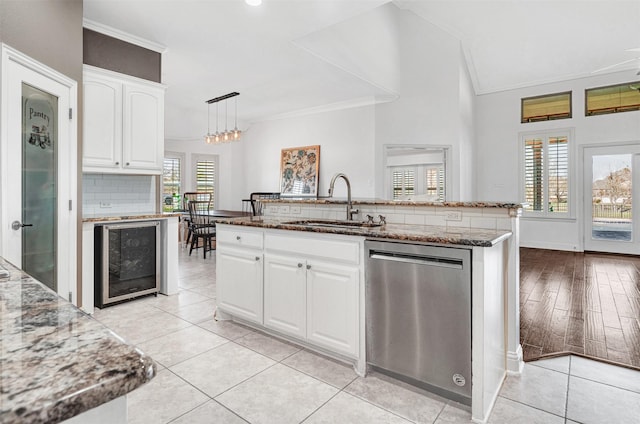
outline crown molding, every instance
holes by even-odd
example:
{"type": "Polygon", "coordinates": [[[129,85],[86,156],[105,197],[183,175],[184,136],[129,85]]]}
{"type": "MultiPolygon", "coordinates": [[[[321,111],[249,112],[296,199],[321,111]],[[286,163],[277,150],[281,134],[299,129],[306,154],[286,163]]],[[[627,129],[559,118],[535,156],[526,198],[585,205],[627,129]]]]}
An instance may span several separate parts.
{"type": "Polygon", "coordinates": [[[120,30],[94,21],[84,18],[83,21],[83,27],[112,37],[162,54],[167,52],[168,48],[165,46],[128,33],[120,30]]]}

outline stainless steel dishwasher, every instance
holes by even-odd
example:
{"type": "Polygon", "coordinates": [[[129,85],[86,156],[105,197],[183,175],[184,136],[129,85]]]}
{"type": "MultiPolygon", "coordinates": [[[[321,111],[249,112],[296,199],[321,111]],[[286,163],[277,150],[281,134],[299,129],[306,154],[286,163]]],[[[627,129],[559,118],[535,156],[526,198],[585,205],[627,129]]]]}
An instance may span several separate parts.
{"type": "Polygon", "coordinates": [[[392,242],[365,241],[367,255],[366,278],[367,361],[371,368],[461,403],[471,405],[471,251],[467,249],[430,246],[392,242]]]}

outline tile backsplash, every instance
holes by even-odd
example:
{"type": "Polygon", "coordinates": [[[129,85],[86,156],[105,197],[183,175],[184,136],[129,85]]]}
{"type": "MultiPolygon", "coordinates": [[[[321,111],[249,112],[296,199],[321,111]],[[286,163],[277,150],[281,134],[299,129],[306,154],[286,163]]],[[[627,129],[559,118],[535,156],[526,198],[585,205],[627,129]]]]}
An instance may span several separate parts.
{"type": "Polygon", "coordinates": [[[147,175],[84,174],[82,180],[83,202],[83,216],[104,214],[127,213],[152,213],[156,211],[156,202],[155,177],[147,175]]]}
{"type": "MultiPolygon", "coordinates": [[[[505,208],[457,207],[427,206],[356,204],[359,214],[353,219],[365,221],[367,215],[372,215],[377,222],[379,215],[385,216],[386,222],[397,224],[429,225],[442,226],[454,230],[458,228],[476,228],[496,230],[512,230],[514,225],[513,221],[514,217],[510,216],[510,210],[505,208]]],[[[346,204],[333,204],[287,203],[282,200],[277,202],[265,204],[264,215],[268,217],[285,218],[341,219],[346,219],[346,204]]]]}

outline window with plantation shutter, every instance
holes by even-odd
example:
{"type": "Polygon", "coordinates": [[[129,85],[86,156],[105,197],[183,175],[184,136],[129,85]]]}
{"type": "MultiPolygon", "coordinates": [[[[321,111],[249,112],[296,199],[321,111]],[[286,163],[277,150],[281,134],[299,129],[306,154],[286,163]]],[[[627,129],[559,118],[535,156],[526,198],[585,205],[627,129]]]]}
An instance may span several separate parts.
{"type": "Polygon", "coordinates": [[[426,194],[430,196],[435,197],[439,201],[444,201],[445,197],[445,174],[443,166],[432,166],[426,168],[424,173],[425,177],[426,194]]]}
{"type": "Polygon", "coordinates": [[[570,154],[569,143],[570,135],[565,131],[556,131],[558,132],[526,135],[522,137],[523,157],[523,199],[526,204],[524,211],[536,216],[557,217],[569,216],[570,208],[571,183],[570,178],[570,154]]]}
{"type": "Polygon", "coordinates": [[[214,208],[215,206],[217,183],[218,155],[192,155],[191,161],[193,170],[195,174],[194,177],[195,191],[200,192],[207,192],[212,193],[212,200],[211,207],[214,208]]]}
{"type": "Polygon", "coordinates": [[[415,191],[415,171],[412,169],[403,169],[400,168],[392,170],[392,178],[393,200],[397,200],[402,198],[405,196],[413,195],[415,191]]]}
{"type": "Polygon", "coordinates": [[[182,192],[181,187],[181,159],[177,157],[165,157],[163,163],[162,187],[163,199],[163,211],[171,211],[175,209],[180,209],[181,196],[182,192]]]}

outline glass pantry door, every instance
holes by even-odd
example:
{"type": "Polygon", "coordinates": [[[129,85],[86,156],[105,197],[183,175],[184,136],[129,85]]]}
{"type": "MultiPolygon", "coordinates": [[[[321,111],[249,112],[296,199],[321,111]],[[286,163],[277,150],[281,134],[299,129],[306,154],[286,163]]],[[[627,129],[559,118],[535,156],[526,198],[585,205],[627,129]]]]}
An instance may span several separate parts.
{"type": "Polygon", "coordinates": [[[57,292],[56,249],[57,171],[56,173],[58,135],[57,131],[58,107],[58,97],[27,84],[23,83],[22,88],[23,109],[22,160],[22,269],[57,292]]]}

